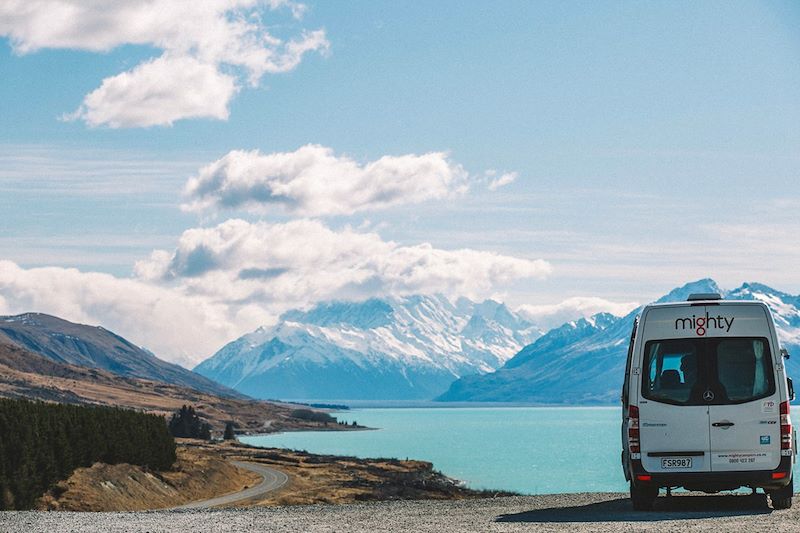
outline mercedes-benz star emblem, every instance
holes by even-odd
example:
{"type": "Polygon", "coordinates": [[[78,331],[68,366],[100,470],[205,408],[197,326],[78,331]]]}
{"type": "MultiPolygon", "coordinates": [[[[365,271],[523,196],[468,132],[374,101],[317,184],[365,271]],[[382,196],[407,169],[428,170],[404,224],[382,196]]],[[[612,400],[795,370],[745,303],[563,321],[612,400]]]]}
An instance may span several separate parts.
{"type": "Polygon", "coordinates": [[[712,401],[714,398],[714,393],[710,390],[706,390],[703,394],[703,399],[708,402],[712,401]]]}

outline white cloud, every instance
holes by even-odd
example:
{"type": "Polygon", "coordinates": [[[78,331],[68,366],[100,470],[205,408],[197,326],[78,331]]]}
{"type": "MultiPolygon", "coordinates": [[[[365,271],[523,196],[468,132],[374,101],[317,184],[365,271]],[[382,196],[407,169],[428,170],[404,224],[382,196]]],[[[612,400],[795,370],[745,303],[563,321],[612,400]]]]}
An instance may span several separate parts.
{"type": "Polygon", "coordinates": [[[205,118],[228,119],[228,102],[237,91],[234,77],[222,73],[212,65],[202,63],[191,57],[173,57],[163,56],[141,64],[130,71],[105,79],[99,88],[88,94],[79,110],[64,117],[69,120],[81,118],[90,126],[107,125],[111,127],[170,125],[177,120],[191,118],[205,118]]]}
{"type": "Polygon", "coordinates": [[[522,305],[516,310],[539,327],[547,329],[559,326],[566,322],[580,318],[587,318],[601,312],[606,312],[618,316],[623,316],[639,306],[638,302],[614,302],[598,297],[571,297],[558,304],[540,305],[522,305]]]}
{"type": "Polygon", "coordinates": [[[183,233],[175,251],[156,251],[149,259],[136,264],[136,273],[143,279],[182,286],[188,293],[201,294],[220,301],[255,302],[267,299],[290,303],[293,307],[328,298],[357,298],[387,294],[438,293],[479,297],[490,293],[496,286],[527,278],[542,278],[551,272],[551,267],[546,261],[521,259],[489,252],[470,250],[441,250],[426,244],[407,246],[384,240],[376,233],[361,233],[350,228],[335,231],[314,220],[297,220],[282,224],[254,223],[233,219],[211,228],[192,229],[183,233]]]}
{"type": "Polygon", "coordinates": [[[489,190],[494,191],[515,181],[518,176],[518,172],[508,172],[510,173],[505,173],[495,179],[492,179],[487,186],[489,190]]]}
{"type": "Polygon", "coordinates": [[[796,245],[800,224],[795,220],[787,220],[781,223],[767,223],[760,221],[756,223],[723,223],[701,224],[699,230],[713,239],[722,248],[731,248],[738,253],[743,249],[745,250],[773,255],[786,255],[796,258],[800,257],[800,251],[796,245]]]}
{"type": "Polygon", "coordinates": [[[62,146],[22,144],[18,145],[0,144],[0,187],[4,194],[35,194],[40,200],[44,197],[78,197],[84,200],[91,197],[102,197],[108,199],[112,197],[129,199],[138,195],[174,205],[173,197],[188,175],[197,168],[198,161],[190,158],[185,159],[178,157],[173,153],[162,155],[129,150],[104,149],[94,145],[82,148],[69,144],[62,146]]]}
{"type": "Polygon", "coordinates": [[[0,260],[0,313],[9,314],[31,311],[43,312],[81,323],[103,325],[168,360],[191,366],[212,354],[225,343],[261,325],[271,325],[283,311],[331,298],[363,298],[390,294],[435,293],[481,297],[492,293],[495,288],[521,279],[542,278],[552,270],[548,262],[534,261],[474,250],[440,250],[427,244],[404,246],[382,239],[376,233],[364,233],[348,228],[336,232],[316,221],[298,220],[282,224],[250,223],[240,220],[230,220],[215,227],[185,231],[174,251],[154,251],[149,259],[137,262],[135,278],[121,278],[106,274],[59,267],[23,268],[13,262],[0,260]]]}
{"type": "Polygon", "coordinates": [[[185,190],[188,201],[183,207],[190,210],[240,208],[261,212],[276,204],[295,214],[316,216],[348,214],[361,211],[442,198],[465,191],[467,174],[461,166],[449,161],[445,153],[435,152],[419,155],[385,156],[362,165],[347,156],[336,156],[331,148],[315,145],[307,145],[293,152],[262,154],[258,151],[231,151],[223,157],[201,169],[198,175],[188,181],[185,190]]]}
{"type": "Polygon", "coordinates": [[[99,88],[87,95],[78,110],[66,117],[85,120],[91,126],[131,127],[172,124],[175,120],[199,117],[227,119],[229,102],[236,93],[240,79],[256,87],[264,74],[286,72],[296,68],[305,53],[312,51],[325,51],[330,47],[323,30],[303,31],[298,38],[287,41],[271,35],[262,19],[265,11],[285,7],[298,19],[306,7],[293,2],[274,0],[229,0],[225,1],[163,0],[106,2],[101,0],[12,0],[0,4],[0,35],[9,37],[14,51],[20,54],[31,53],[44,48],[62,48],[104,52],[125,44],[149,46],[163,51],[160,57],[146,61],[128,71],[105,79],[99,88]]]}
{"type": "Polygon", "coordinates": [[[0,312],[11,314],[32,311],[48,313],[76,322],[104,326],[172,361],[187,364],[195,363],[235,336],[257,326],[265,317],[250,319],[245,315],[237,316],[236,311],[223,303],[214,302],[204,298],[183,294],[179,291],[132,279],[122,279],[103,273],[86,273],[73,269],[53,267],[25,269],[9,261],[0,261],[0,312]]]}

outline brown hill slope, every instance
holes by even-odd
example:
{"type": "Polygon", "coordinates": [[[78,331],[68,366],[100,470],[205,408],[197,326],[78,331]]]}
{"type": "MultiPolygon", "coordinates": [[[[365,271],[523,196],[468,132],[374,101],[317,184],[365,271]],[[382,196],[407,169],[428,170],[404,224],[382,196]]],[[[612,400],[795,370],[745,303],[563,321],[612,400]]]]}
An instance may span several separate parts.
{"type": "Polygon", "coordinates": [[[194,405],[200,416],[208,420],[216,431],[223,431],[226,421],[233,420],[241,432],[267,432],[285,430],[325,428],[324,424],[292,417],[295,406],[238,398],[222,397],[185,387],[149,380],[119,376],[103,370],[58,363],[15,345],[0,341],[0,397],[22,398],[67,403],[120,406],[165,415],[173,413],[184,404],[194,405]]]}
{"type": "Polygon", "coordinates": [[[180,439],[178,446],[178,460],[173,471],[159,473],[149,472],[137,466],[96,464],[89,468],[78,469],[69,479],[59,483],[40,500],[38,508],[71,511],[112,511],[161,508],[180,505],[191,500],[199,500],[244,488],[258,482],[250,473],[236,469],[226,459],[257,463],[285,473],[290,481],[280,489],[253,499],[235,502],[235,507],[357,503],[367,501],[432,499],[451,500],[512,495],[502,491],[480,491],[472,490],[434,470],[432,464],[424,461],[387,459],[370,459],[312,454],[293,450],[255,448],[234,442],[212,443],[180,439]]]}
{"type": "Polygon", "coordinates": [[[162,360],[118,335],[99,326],[91,326],[73,323],[53,316],[39,313],[26,313],[15,316],[0,316],[0,339],[57,362],[105,370],[124,376],[153,380],[188,387],[216,395],[244,398],[242,394],[182,367],[162,360]]]}
{"type": "Polygon", "coordinates": [[[162,472],[153,472],[138,466],[123,464],[112,465],[97,463],[87,468],[79,468],[66,480],[61,481],[39,500],[37,508],[45,510],[90,511],[128,511],[167,508],[243,490],[260,482],[260,476],[252,472],[235,467],[219,453],[196,447],[188,447],[182,444],[177,447],[178,460],[171,470],[162,472]]]}

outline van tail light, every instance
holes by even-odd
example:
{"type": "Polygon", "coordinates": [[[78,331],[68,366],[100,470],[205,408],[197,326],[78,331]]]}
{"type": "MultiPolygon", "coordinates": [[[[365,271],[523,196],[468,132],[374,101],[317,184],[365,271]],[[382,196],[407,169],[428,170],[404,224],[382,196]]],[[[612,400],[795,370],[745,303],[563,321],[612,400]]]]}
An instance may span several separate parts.
{"type": "Polygon", "coordinates": [[[639,407],[630,405],[629,407],[628,420],[628,444],[630,454],[636,453],[640,453],[640,443],[639,420],[639,407]]]}
{"type": "Polygon", "coordinates": [[[791,450],[792,446],[792,428],[790,414],[790,404],[788,400],[780,404],[780,422],[781,444],[781,450],[791,450]]]}

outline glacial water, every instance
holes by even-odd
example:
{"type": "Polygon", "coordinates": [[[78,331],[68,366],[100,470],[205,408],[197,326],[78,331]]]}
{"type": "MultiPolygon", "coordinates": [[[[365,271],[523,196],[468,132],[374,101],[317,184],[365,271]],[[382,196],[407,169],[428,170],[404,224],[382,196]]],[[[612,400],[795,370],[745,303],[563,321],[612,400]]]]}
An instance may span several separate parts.
{"type": "Polygon", "coordinates": [[[472,407],[466,408],[384,408],[356,409],[334,414],[340,419],[379,429],[372,431],[338,432],[296,432],[271,435],[242,437],[240,441],[256,446],[289,448],[318,453],[371,457],[413,458],[432,462],[435,468],[450,476],[464,481],[472,488],[504,489],[529,494],[579,492],[627,491],[620,464],[620,409],[615,407],[472,407]]]}

